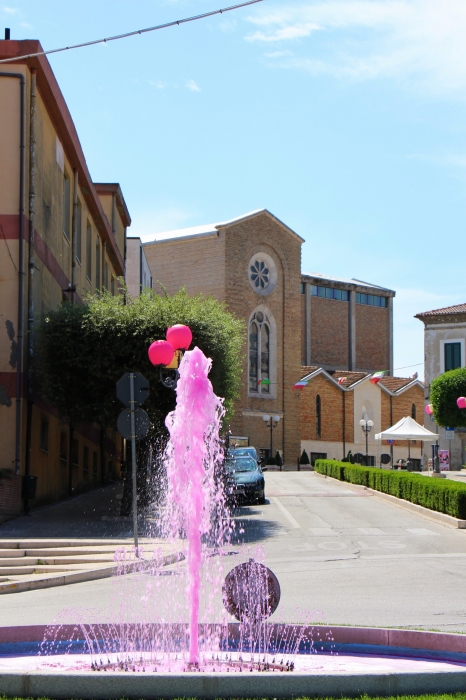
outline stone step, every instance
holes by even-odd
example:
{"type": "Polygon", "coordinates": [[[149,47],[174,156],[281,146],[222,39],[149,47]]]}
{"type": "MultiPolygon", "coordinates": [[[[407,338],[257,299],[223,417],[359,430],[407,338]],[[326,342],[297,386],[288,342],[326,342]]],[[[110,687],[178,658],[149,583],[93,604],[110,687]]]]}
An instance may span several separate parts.
{"type": "MultiPolygon", "coordinates": [[[[34,539],[4,540],[0,539],[0,551],[3,549],[23,549],[42,548],[73,547],[106,546],[119,547],[123,546],[130,547],[134,544],[132,538],[117,539],[109,541],[108,539],[51,539],[38,538],[34,539]]],[[[140,544],[150,544],[151,540],[145,539],[141,539],[140,544]]]]}
{"type": "Polygon", "coordinates": [[[112,554],[79,556],[73,557],[74,556],[54,557],[55,556],[37,557],[0,558],[0,567],[5,567],[5,566],[21,568],[33,565],[83,564],[100,562],[104,563],[113,562],[114,558],[112,554]]]}
{"type": "Polygon", "coordinates": [[[6,557],[7,558],[21,558],[25,556],[25,550],[15,549],[1,549],[0,552],[0,561],[2,560],[1,559],[6,557]]]}

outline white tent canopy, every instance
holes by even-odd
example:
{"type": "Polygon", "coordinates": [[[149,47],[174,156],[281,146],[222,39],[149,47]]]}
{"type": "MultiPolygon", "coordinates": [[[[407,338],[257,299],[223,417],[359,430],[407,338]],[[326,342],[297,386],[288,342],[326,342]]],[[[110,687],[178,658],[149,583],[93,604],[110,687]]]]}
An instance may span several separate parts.
{"type": "Polygon", "coordinates": [[[418,423],[412,418],[408,416],[403,418],[394,425],[382,432],[375,435],[375,440],[418,440],[422,441],[437,440],[439,439],[439,435],[432,433],[418,423]]]}

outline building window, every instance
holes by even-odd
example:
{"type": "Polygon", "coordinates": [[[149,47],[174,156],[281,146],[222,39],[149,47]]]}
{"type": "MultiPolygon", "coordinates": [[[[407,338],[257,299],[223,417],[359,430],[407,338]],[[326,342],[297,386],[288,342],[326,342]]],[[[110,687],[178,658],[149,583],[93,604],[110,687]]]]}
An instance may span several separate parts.
{"type": "Polygon", "coordinates": [[[415,421],[416,419],[416,406],[413,402],[411,409],[411,416],[415,421]]]}
{"type": "Polygon", "coordinates": [[[71,207],[71,185],[69,176],[65,172],[63,180],[63,191],[62,214],[62,229],[64,234],[68,241],[70,240],[70,229],[71,207]]]}
{"type": "Polygon", "coordinates": [[[331,287],[327,287],[319,285],[311,285],[311,295],[323,298],[339,300],[340,301],[349,301],[349,292],[346,290],[336,289],[331,287]]]}
{"type": "Polygon", "coordinates": [[[76,240],[75,244],[76,258],[80,263],[82,259],[82,204],[78,199],[76,214],[76,240]]]}
{"type": "Polygon", "coordinates": [[[376,295],[372,295],[356,292],[356,303],[365,305],[369,305],[378,307],[387,308],[388,306],[388,297],[385,297],[376,295]]]}
{"type": "Polygon", "coordinates": [[[278,279],[276,266],[272,257],[263,251],[252,256],[248,264],[248,276],[252,289],[257,293],[261,295],[269,295],[274,289],[278,279]]]}
{"type": "Polygon", "coordinates": [[[113,275],[111,277],[111,290],[110,290],[112,295],[114,296],[115,294],[115,279],[113,275]]]}
{"type": "Polygon", "coordinates": [[[306,284],[302,283],[300,285],[300,292],[301,294],[305,294],[305,285],[306,284]]]}
{"type": "Polygon", "coordinates": [[[87,222],[86,229],[86,276],[90,283],[92,276],[92,231],[91,226],[89,222],[87,222]]]}
{"type": "Polygon", "coordinates": [[[316,410],[315,414],[316,426],[316,436],[320,438],[321,436],[321,399],[320,395],[316,395],[316,410]]]}
{"type": "Polygon", "coordinates": [[[68,445],[67,434],[65,430],[60,431],[60,447],[59,452],[60,458],[60,462],[62,466],[66,466],[68,461],[68,445]]]}
{"type": "Polygon", "coordinates": [[[253,316],[250,322],[249,329],[249,388],[250,392],[265,394],[270,394],[270,323],[268,317],[261,311],[257,311],[253,316]]]}
{"type": "Polygon", "coordinates": [[[49,422],[47,417],[41,414],[40,427],[40,450],[48,453],[49,428],[49,422]]]}
{"type": "Polygon", "coordinates": [[[105,290],[108,290],[108,264],[106,260],[104,260],[103,271],[103,286],[105,290]]]}
{"type": "Polygon", "coordinates": [[[97,481],[98,477],[98,456],[96,451],[93,451],[93,475],[94,481],[97,481]]]}
{"type": "Polygon", "coordinates": [[[83,451],[83,478],[85,482],[89,482],[89,448],[86,446],[84,446],[83,451]]]}
{"type": "Polygon", "coordinates": [[[99,290],[101,286],[101,269],[100,246],[100,241],[99,236],[97,236],[96,245],[96,280],[95,285],[97,290],[99,290]]]}
{"type": "Polygon", "coordinates": [[[327,459],[327,453],[313,452],[310,453],[310,458],[311,466],[314,467],[315,465],[316,460],[323,459],[327,459]]]}
{"type": "Polygon", "coordinates": [[[452,370],[461,367],[461,343],[457,342],[447,343],[447,341],[444,345],[444,353],[445,371],[452,370]]]}

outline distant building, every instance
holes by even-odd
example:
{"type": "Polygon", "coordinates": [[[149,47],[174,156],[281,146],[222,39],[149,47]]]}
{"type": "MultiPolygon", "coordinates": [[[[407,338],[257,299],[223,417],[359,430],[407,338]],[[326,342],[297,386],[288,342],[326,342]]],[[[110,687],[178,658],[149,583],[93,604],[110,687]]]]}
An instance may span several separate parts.
{"type": "Polygon", "coordinates": [[[103,289],[118,294],[117,277],[124,276],[125,237],[130,218],[118,184],[96,184],[92,182],[73,121],[47,58],[43,55],[13,61],[17,57],[43,51],[39,41],[0,41],[0,59],[13,59],[0,67],[0,310],[3,332],[0,355],[0,521],[19,513],[21,508],[21,479],[25,474],[38,477],[35,504],[49,502],[99,483],[109,474],[119,473],[119,440],[112,431],[102,431],[96,425],[79,426],[75,433],[69,460],[69,433],[66,417],[62,417],[33,390],[29,372],[34,351],[33,332],[40,316],[65,301],[82,304],[86,296],[103,289]]]}
{"type": "Polygon", "coordinates": [[[152,289],[152,277],[150,269],[141,239],[137,237],[127,237],[126,262],[126,272],[125,279],[129,295],[134,297],[139,296],[143,288],[152,289]]]}
{"type": "Polygon", "coordinates": [[[270,432],[263,419],[264,415],[278,416],[280,420],[272,435],[272,451],[280,450],[287,466],[295,468],[301,451],[302,431],[300,396],[292,387],[302,375],[302,365],[317,364],[329,370],[392,371],[392,300],[395,292],[369,283],[301,273],[301,247],[304,240],[265,208],[227,221],[157,234],[144,247],[153,279],[161,282],[171,295],[184,286],[190,295],[204,293],[227,303],[228,309],[245,322],[242,392],[230,427],[233,435],[255,446],[265,457],[270,454],[270,432]]]}
{"type": "MultiPolygon", "coordinates": [[[[466,366],[466,303],[452,306],[420,313],[415,316],[424,323],[425,373],[425,404],[430,403],[430,388],[432,380],[447,371],[466,366]]],[[[446,438],[445,428],[437,427],[432,417],[424,412],[424,424],[427,429],[440,435],[439,444],[440,449],[450,451],[450,469],[459,470],[466,461],[466,429],[462,430],[456,429],[453,441],[446,438]]],[[[431,447],[430,443],[424,443],[425,460],[431,457],[431,447]]]]}
{"type": "MultiPolygon", "coordinates": [[[[327,372],[321,367],[303,367],[303,381],[308,383],[299,391],[301,399],[301,450],[306,450],[312,464],[318,458],[330,458],[341,459],[351,452],[357,463],[365,463],[366,449],[365,435],[359,423],[360,419],[371,420],[375,423],[368,435],[368,463],[372,466],[389,465],[401,459],[408,460],[408,441],[396,441],[393,446],[384,441],[376,441],[374,436],[391,426],[407,415],[422,423],[424,403],[424,385],[416,378],[403,378],[387,376],[375,384],[370,382],[371,373],[346,371],[327,372]]],[[[417,441],[411,441],[409,450],[413,467],[418,470],[421,465],[422,445],[417,441]]]]}
{"type": "Polygon", "coordinates": [[[353,371],[365,371],[386,370],[391,374],[393,370],[393,303],[394,291],[372,284],[358,280],[337,278],[323,275],[302,273],[301,278],[302,310],[302,357],[303,365],[317,365],[329,370],[346,369],[353,371]]]}

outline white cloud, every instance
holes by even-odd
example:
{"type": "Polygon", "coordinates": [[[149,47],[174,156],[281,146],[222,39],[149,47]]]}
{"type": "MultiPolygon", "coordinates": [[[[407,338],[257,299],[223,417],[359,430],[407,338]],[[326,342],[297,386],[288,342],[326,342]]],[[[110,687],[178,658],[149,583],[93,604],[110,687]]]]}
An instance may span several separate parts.
{"type": "Polygon", "coordinates": [[[186,87],[190,90],[195,92],[199,92],[200,90],[200,88],[194,80],[191,79],[186,82],[186,87]]]}
{"type": "Polygon", "coordinates": [[[280,51],[268,52],[263,55],[268,58],[275,58],[287,56],[291,56],[292,52],[288,50],[278,50],[280,51]]]}
{"type": "Polygon", "coordinates": [[[34,28],[33,25],[27,22],[22,22],[21,21],[20,26],[27,29],[32,29],[34,28]]]}
{"type": "Polygon", "coordinates": [[[19,11],[19,9],[5,6],[2,8],[4,13],[12,15],[17,14],[19,11]]]}
{"type": "Polygon", "coordinates": [[[247,20],[258,28],[246,37],[247,41],[262,43],[283,43],[292,41],[301,48],[301,55],[280,63],[285,67],[305,70],[313,74],[325,73],[337,77],[359,80],[372,79],[380,76],[415,81],[425,89],[439,94],[462,93],[466,87],[466,0],[330,0],[326,2],[310,0],[306,2],[279,5],[272,10],[265,9],[247,20]],[[312,45],[312,56],[306,50],[312,45]],[[318,36],[320,42],[313,41],[318,36]]]}
{"type": "Polygon", "coordinates": [[[164,89],[167,87],[167,83],[164,82],[160,80],[154,81],[150,80],[149,83],[151,85],[158,89],[164,89]]]}

